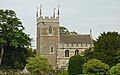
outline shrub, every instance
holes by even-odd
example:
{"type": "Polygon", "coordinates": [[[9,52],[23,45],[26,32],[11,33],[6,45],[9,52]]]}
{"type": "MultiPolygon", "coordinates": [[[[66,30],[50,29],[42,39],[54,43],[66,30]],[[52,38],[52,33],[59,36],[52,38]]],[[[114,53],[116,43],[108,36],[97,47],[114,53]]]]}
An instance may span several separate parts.
{"type": "Polygon", "coordinates": [[[89,75],[109,75],[109,70],[108,72],[109,68],[109,65],[106,64],[101,62],[101,61],[94,59],[93,59],[89,61],[83,65],[83,73],[89,75]]]}
{"type": "Polygon", "coordinates": [[[116,64],[118,65],[112,67],[110,70],[110,75],[120,75],[120,63],[116,64]]]}
{"type": "Polygon", "coordinates": [[[68,70],[68,75],[75,75],[83,73],[82,72],[83,66],[82,66],[85,62],[85,61],[84,57],[78,54],[79,55],[72,56],[69,61],[68,70]]]}

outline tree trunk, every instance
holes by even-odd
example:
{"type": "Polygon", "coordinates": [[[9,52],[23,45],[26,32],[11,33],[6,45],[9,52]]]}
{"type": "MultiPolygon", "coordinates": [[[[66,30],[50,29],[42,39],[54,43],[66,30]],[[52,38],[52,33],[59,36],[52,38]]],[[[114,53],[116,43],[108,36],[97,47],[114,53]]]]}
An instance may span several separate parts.
{"type": "Polygon", "coordinates": [[[0,66],[1,64],[4,51],[4,47],[2,47],[1,50],[0,62],[0,66]]]}

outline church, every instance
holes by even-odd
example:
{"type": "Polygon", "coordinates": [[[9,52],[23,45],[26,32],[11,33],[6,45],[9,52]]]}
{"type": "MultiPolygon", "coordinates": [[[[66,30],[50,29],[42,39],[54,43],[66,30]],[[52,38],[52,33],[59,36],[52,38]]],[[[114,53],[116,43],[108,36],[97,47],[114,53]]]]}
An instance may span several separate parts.
{"type": "Polygon", "coordinates": [[[36,36],[37,42],[37,52],[41,54],[42,56],[46,57],[51,65],[52,65],[53,69],[57,69],[55,68],[62,69],[67,69],[68,64],[69,60],[70,57],[75,55],[77,54],[81,54],[87,49],[93,46],[92,43],[92,39],[91,30],[89,34],[60,34],[60,28],[59,23],[60,25],[59,18],[59,7],[58,5],[57,14],[56,16],[55,9],[53,11],[53,15],[52,17],[44,16],[42,15],[41,6],[38,12],[37,10],[36,16],[37,24],[37,38],[36,36]]]}

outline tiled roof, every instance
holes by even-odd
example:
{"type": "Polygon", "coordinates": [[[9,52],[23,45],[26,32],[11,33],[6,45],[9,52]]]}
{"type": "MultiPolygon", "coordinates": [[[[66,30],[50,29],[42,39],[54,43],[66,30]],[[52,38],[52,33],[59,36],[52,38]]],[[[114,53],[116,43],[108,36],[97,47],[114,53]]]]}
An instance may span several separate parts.
{"type": "Polygon", "coordinates": [[[61,43],[74,44],[90,44],[91,42],[91,38],[90,34],[86,35],[82,35],[80,34],[76,35],[66,34],[61,34],[60,37],[60,41],[61,43]]]}

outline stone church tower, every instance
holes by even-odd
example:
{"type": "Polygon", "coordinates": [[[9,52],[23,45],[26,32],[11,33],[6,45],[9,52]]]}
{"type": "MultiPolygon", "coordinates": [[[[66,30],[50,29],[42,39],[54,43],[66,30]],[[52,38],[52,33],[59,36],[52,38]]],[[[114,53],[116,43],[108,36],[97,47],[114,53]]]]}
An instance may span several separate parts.
{"type": "Polygon", "coordinates": [[[37,52],[39,53],[43,56],[47,58],[48,58],[49,63],[51,64],[54,69],[55,69],[57,64],[57,60],[56,57],[57,57],[56,53],[58,46],[60,34],[59,36],[59,8],[58,11],[58,15],[56,18],[55,12],[55,8],[53,11],[53,16],[51,17],[46,16],[42,16],[41,6],[40,8],[39,15],[37,10],[37,16],[36,14],[37,20],[37,52]]]}

